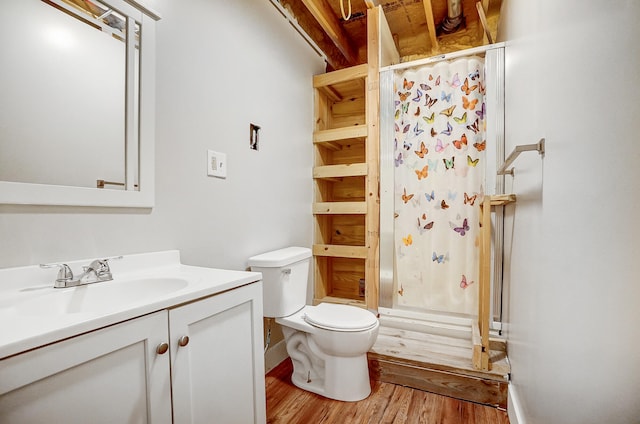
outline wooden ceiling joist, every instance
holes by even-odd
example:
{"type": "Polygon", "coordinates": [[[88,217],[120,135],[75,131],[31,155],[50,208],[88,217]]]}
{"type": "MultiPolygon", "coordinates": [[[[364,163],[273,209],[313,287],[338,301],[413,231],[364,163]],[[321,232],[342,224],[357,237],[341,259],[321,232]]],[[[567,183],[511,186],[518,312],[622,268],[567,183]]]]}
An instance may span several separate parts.
{"type": "Polygon", "coordinates": [[[366,1],[353,0],[353,14],[347,22],[340,17],[340,0],[273,0],[282,5],[294,17],[298,24],[322,51],[327,59],[327,70],[337,70],[367,62],[367,48],[368,44],[366,18],[367,12],[375,2],[381,6],[401,61],[409,61],[460,50],[489,43],[490,38],[484,35],[492,35],[492,41],[496,38],[498,21],[502,0],[460,0],[465,22],[456,32],[437,35],[438,25],[447,17],[448,7],[447,0],[404,0],[366,1]],[[480,18],[483,11],[486,19],[480,18]]]}
{"type": "Polygon", "coordinates": [[[359,63],[357,50],[353,46],[351,40],[334,14],[332,10],[325,0],[301,0],[329,37],[351,65],[355,65],[359,63]]]}
{"type": "Polygon", "coordinates": [[[320,25],[315,18],[301,1],[297,0],[278,0],[278,2],[297,23],[302,30],[308,34],[308,35],[324,53],[327,61],[328,69],[341,69],[345,67],[351,66],[340,51],[333,42],[327,35],[325,31],[320,25]]]}
{"type": "Polygon", "coordinates": [[[481,1],[476,2],[476,6],[478,13],[479,18],[484,32],[484,36],[486,37],[486,41],[490,44],[494,43],[493,42],[492,36],[489,29],[488,24],[486,17],[485,10],[486,10],[481,1]]]}
{"type": "Polygon", "coordinates": [[[439,48],[436,31],[436,29],[432,5],[431,0],[423,0],[423,5],[425,12],[426,21],[427,25],[429,38],[431,42],[432,52],[436,52],[439,48]]]}

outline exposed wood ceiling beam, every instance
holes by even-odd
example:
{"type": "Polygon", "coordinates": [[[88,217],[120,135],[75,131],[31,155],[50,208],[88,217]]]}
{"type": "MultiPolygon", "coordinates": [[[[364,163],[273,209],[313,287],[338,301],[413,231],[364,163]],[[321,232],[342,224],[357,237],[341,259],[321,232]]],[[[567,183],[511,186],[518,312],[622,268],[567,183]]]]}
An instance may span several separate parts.
{"type": "MultiPolygon", "coordinates": [[[[447,15],[447,0],[364,0],[368,7],[372,3],[381,3],[397,49],[403,61],[412,60],[459,50],[489,43],[483,40],[487,23],[491,34],[495,38],[500,7],[504,0],[462,0],[467,26],[454,33],[437,35],[439,22],[447,15]],[[480,2],[488,23],[481,21],[476,12],[481,12],[475,2],[480,2]]],[[[354,17],[345,22],[340,16],[339,0],[270,0],[281,4],[304,31],[327,56],[327,71],[350,67],[367,61],[366,54],[367,46],[365,16],[367,10],[359,0],[354,0],[354,17]]]]}
{"type": "Polygon", "coordinates": [[[301,0],[339,50],[351,65],[355,65],[359,63],[357,51],[353,46],[349,37],[340,24],[326,0],[301,0]]]}
{"type": "Polygon", "coordinates": [[[308,35],[324,53],[327,59],[328,69],[341,69],[345,67],[351,66],[344,57],[328,36],[324,30],[302,2],[298,0],[277,0],[285,10],[295,19],[297,23],[308,35]]]}
{"type": "Polygon", "coordinates": [[[493,44],[493,40],[488,25],[485,12],[485,7],[483,6],[483,2],[477,0],[476,5],[476,6],[481,24],[484,31],[484,34],[489,44],[493,44]]]}
{"type": "Polygon", "coordinates": [[[427,26],[432,49],[433,51],[437,51],[439,48],[439,46],[436,34],[436,29],[431,0],[423,0],[423,7],[424,7],[427,26]]]}

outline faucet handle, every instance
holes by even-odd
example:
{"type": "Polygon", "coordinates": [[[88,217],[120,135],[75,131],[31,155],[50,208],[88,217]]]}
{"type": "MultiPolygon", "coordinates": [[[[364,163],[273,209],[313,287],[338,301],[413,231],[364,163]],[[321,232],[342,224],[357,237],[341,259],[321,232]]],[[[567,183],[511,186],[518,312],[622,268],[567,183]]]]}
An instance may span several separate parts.
{"type": "Polygon", "coordinates": [[[106,269],[106,271],[110,272],[109,261],[112,260],[119,260],[123,258],[122,254],[121,256],[117,256],[109,257],[101,259],[102,266],[103,265],[106,269]]]}
{"type": "MultiPolygon", "coordinates": [[[[58,267],[59,269],[56,279],[56,283],[66,283],[73,280],[73,273],[71,269],[67,264],[63,263],[50,263],[48,264],[40,264],[39,266],[42,268],[53,268],[58,267]]],[[[58,286],[58,284],[55,285],[58,286]]]]}
{"type": "Polygon", "coordinates": [[[120,256],[114,256],[101,259],[102,261],[107,262],[111,260],[118,260],[123,259],[123,255],[118,255],[120,256]]]}
{"type": "Polygon", "coordinates": [[[96,276],[103,276],[108,279],[111,279],[111,271],[109,265],[109,261],[112,260],[122,259],[124,256],[118,256],[114,257],[111,257],[93,260],[87,267],[83,267],[85,271],[92,270],[96,273],[96,276]]]}

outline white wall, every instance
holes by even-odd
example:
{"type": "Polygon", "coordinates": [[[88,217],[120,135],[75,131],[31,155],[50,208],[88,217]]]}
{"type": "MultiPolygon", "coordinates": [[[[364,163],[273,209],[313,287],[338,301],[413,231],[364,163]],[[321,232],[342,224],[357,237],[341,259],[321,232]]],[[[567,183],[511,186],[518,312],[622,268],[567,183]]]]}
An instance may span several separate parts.
{"type": "Polygon", "coordinates": [[[310,245],[312,236],[312,151],[313,105],[312,75],[324,72],[324,64],[272,5],[266,0],[156,0],[146,2],[163,16],[157,27],[156,206],[152,209],[123,209],[0,205],[0,267],[179,248],[184,263],[244,270],[248,256],[288,245],[310,245]],[[206,158],[207,148],[228,154],[228,176],[226,181],[206,176],[206,158]],[[262,126],[259,152],[249,150],[249,122],[262,126]]]}
{"type": "Polygon", "coordinates": [[[638,122],[640,115],[640,26],[640,1],[552,0],[503,0],[499,37],[506,41],[506,131],[507,153],[517,144],[529,144],[546,137],[546,154],[543,160],[535,153],[525,153],[515,162],[516,174],[512,182],[519,201],[507,212],[506,279],[509,295],[507,317],[509,353],[512,364],[512,422],[532,424],[577,423],[640,423],[640,329],[640,281],[640,237],[638,187],[640,180],[638,122]]]}

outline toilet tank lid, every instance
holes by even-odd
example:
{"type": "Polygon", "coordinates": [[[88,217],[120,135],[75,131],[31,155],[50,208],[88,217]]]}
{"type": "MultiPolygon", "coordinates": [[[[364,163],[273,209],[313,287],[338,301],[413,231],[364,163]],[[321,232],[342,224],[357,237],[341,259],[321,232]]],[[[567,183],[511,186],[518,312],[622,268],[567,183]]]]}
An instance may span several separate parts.
{"type": "Polygon", "coordinates": [[[285,248],[257,255],[249,258],[247,263],[251,267],[265,267],[265,268],[285,266],[311,257],[311,249],[303,247],[288,247],[285,248]]]}

